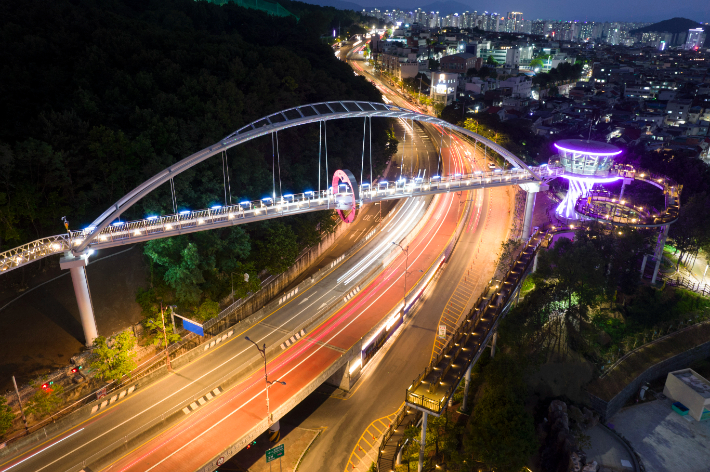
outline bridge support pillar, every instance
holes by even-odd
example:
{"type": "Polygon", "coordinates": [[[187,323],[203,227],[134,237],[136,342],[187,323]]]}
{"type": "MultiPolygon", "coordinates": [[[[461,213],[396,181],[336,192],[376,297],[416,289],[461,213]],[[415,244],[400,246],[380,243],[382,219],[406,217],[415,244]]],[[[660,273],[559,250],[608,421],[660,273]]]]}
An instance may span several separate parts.
{"type": "Polygon", "coordinates": [[[92,346],[95,340],[98,336],[97,330],[85,267],[88,265],[88,254],[83,254],[78,257],[73,256],[71,252],[67,252],[60,260],[60,269],[69,269],[79,310],[81,322],[85,337],[86,346],[92,346]]]}
{"type": "Polygon", "coordinates": [[[471,363],[466,371],[465,378],[464,393],[463,402],[461,410],[463,412],[467,411],[468,402],[468,398],[470,379],[472,369],[473,365],[473,361],[471,363]]]}
{"type": "Polygon", "coordinates": [[[531,233],[536,193],[542,190],[546,190],[548,186],[537,182],[533,183],[529,183],[520,185],[521,188],[527,192],[522,234],[521,239],[528,239],[531,233]]]}
{"type": "Polygon", "coordinates": [[[664,226],[659,235],[656,246],[654,256],[656,261],[651,282],[653,284],[655,284],[662,259],[663,255],[663,251],[668,233],[669,225],[664,226]]]}
{"type": "Polygon", "coordinates": [[[420,442],[420,446],[418,467],[417,471],[422,472],[425,452],[426,442],[426,436],[428,413],[424,410],[422,418],[422,429],[420,442]]]}
{"type": "Polygon", "coordinates": [[[496,349],[497,340],[498,334],[497,336],[497,331],[495,331],[491,342],[491,358],[494,358],[496,349]]]}
{"type": "Polygon", "coordinates": [[[644,273],[647,261],[648,255],[649,254],[645,254],[643,258],[642,264],[640,272],[640,277],[643,278],[644,273]]]}
{"type": "Polygon", "coordinates": [[[622,180],[622,184],[619,197],[620,202],[623,198],[625,187],[625,186],[629,184],[634,180],[631,178],[623,178],[622,180]]]}

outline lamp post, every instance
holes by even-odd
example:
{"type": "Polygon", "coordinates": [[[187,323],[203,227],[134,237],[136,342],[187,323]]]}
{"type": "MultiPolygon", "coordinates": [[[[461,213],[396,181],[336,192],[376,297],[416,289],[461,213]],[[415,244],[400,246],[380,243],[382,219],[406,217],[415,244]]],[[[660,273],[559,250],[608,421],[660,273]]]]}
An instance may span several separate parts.
{"type": "Polygon", "coordinates": [[[400,244],[394,241],[393,240],[392,244],[399,247],[405,254],[405,263],[404,284],[403,307],[403,313],[404,315],[404,310],[406,307],[406,292],[407,283],[408,263],[408,245],[406,249],[400,244]]]}
{"type": "MultiPolygon", "coordinates": [[[[233,272],[230,274],[231,278],[231,284],[232,292],[231,290],[232,299],[232,303],[233,305],[235,301],[234,298],[234,286],[233,275],[237,273],[238,272],[233,272]]],[[[244,281],[247,282],[249,281],[249,275],[248,273],[244,273],[243,275],[244,277],[244,281]]]]}
{"type": "Polygon", "coordinates": [[[277,383],[285,386],[287,384],[285,382],[277,380],[275,381],[268,381],[267,364],[266,355],[265,348],[266,350],[265,344],[260,348],[256,342],[252,341],[249,337],[245,337],[246,340],[254,344],[262,356],[264,360],[264,375],[266,386],[266,398],[267,416],[267,420],[270,426],[272,419],[270,409],[269,396],[268,392],[271,385],[277,383]]]}

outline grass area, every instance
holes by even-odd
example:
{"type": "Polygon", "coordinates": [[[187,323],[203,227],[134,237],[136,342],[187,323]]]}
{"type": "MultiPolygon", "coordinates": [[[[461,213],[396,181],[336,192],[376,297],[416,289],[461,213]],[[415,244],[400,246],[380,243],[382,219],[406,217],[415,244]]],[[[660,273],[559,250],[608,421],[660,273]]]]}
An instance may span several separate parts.
{"type": "Polygon", "coordinates": [[[659,290],[649,286],[641,286],[635,295],[630,299],[628,304],[606,309],[599,308],[592,318],[592,329],[586,337],[591,349],[588,356],[602,368],[607,367],[625,354],[651,341],[696,323],[710,319],[710,300],[684,289],[667,287],[659,290]]]}
{"type": "Polygon", "coordinates": [[[664,360],[694,348],[710,340],[710,322],[705,322],[676,333],[661,341],[644,346],[633,353],[608,374],[591,382],[587,388],[589,392],[602,399],[607,401],[611,399],[633,380],[650,367],[664,360]]]}

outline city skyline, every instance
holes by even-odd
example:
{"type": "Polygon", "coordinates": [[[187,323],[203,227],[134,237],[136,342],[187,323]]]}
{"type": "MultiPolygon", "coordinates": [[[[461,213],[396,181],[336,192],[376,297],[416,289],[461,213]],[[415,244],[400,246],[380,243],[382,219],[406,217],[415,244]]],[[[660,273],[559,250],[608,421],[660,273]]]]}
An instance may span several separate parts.
{"type": "Polygon", "coordinates": [[[571,20],[582,21],[656,22],[676,17],[683,17],[705,23],[710,21],[710,3],[702,0],[689,0],[680,4],[658,0],[618,2],[611,0],[600,0],[596,2],[552,0],[548,2],[534,2],[530,0],[508,0],[501,2],[479,2],[453,1],[435,2],[424,0],[420,2],[413,2],[409,0],[351,0],[347,1],[333,0],[312,0],[307,3],[335,6],[337,8],[348,8],[339,4],[355,4],[367,9],[374,8],[393,8],[414,10],[415,8],[441,6],[437,11],[451,13],[476,10],[503,13],[514,11],[522,12],[525,19],[571,20]]]}

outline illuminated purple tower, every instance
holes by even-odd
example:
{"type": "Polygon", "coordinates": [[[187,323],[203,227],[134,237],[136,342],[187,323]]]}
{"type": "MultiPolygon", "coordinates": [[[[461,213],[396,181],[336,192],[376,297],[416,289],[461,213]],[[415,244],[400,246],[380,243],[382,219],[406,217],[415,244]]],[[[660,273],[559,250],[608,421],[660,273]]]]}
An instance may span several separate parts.
{"type": "Polygon", "coordinates": [[[613,174],[612,169],[614,162],[614,157],[622,152],[618,147],[603,142],[578,139],[556,141],[555,146],[559,151],[559,161],[558,165],[564,169],[564,173],[561,177],[569,180],[569,188],[565,197],[557,207],[556,213],[565,219],[582,219],[581,215],[577,214],[574,209],[578,198],[588,193],[592,188],[594,184],[612,182],[622,178],[613,174]]]}

